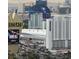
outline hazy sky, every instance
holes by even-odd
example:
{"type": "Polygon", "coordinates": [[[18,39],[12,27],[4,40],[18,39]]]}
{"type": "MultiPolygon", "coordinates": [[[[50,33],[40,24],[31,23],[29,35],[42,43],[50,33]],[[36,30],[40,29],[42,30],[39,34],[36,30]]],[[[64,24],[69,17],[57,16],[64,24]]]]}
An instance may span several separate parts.
{"type": "MultiPolygon", "coordinates": [[[[37,0],[8,0],[9,3],[17,3],[21,1],[21,2],[32,3],[30,2],[35,2],[37,0]]],[[[57,2],[61,3],[65,1],[63,0],[46,0],[49,2],[54,3],[59,3],[57,2]]]]}
{"type": "MultiPolygon", "coordinates": [[[[8,9],[15,9],[19,7],[19,8],[23,6],[23,2],[24,3],[28,6],[32,5],[33,3],[34,5],[36,0],[8,0],[9,5],[8,3],[8,9]]],[[[61,3],[61,4],[65,1],[63,0],[47,0],[48,4],[57,3],[61,3]]]]}

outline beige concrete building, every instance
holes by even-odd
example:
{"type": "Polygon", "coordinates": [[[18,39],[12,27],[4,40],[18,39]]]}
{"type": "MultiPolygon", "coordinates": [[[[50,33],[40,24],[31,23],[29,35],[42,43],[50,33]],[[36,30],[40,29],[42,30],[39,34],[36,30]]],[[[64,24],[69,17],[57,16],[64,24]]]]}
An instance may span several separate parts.
{"type": "Polygon", "coordinates": [[[30,1],[26,0],[8,0],[8,4],[15,4],[19,6],[24,3],[27,5],[31,5],[35,3],[35,0],[28,0],[30,1]]]}
{"type": "Polygon", "coordinates": [[[50,3],[54,3],[63,4],[65,0],[47,0],[48,4],[50,3]]]}
{"type": "Polygon", "coordinates": [[[36,1],[34,0],[8,0],[8,3],[20,3],[18,2],[25,3],[31,3],[36,1]]]}

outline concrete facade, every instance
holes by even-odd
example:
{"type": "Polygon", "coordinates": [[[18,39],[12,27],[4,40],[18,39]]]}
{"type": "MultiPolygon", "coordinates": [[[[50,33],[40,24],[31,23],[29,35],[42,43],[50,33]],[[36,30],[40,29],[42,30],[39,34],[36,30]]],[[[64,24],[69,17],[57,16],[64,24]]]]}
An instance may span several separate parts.
{"type": "Polygon", "coordinates": [[[71,20],[70,15],[55,15],[53,18],[49,19],[47,19],[47,31],[46,31],[47,33],[46,36],[47,34],[46,39],[47,44],[46,42],[46,47],[49,49],[59,49],[70,48],[70,43],[67,42],[71,40],[71,33],[70,35],[71,31],[71,20]]]}

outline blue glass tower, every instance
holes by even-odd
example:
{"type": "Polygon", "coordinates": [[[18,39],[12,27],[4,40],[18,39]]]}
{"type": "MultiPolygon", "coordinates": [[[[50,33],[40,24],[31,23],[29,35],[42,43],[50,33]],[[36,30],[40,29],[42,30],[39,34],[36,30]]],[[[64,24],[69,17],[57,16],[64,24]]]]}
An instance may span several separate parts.
{"type": "Polygon", "coordinates": [[[25,8],[25,10],[26,10],[30,13],[28,14],[37,13],[43,13],[43,18],[50,18],[51,16],[51,12],[49,8],[47,6],[47,0],[36,0],[36,5],[31,6],[33,7],[25,8]]]}
{"type": "Polygon", "coordinates": [[[35,9],[38,13],[39,12],[43,13],[43,18],[50,18],[51,15],[50,12],[49,8],[47,6],[47,0],[36,0],[36,5],[35,9]]]}

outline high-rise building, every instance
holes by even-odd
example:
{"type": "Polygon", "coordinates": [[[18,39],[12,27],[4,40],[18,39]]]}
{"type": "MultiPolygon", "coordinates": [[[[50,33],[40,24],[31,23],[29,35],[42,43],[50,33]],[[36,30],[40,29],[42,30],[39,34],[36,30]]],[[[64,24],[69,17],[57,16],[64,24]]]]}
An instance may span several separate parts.
{"type": "Polygon", "coordinates": [[[25,11],[29,12],[30,16],[29,24],[29,28],[36,28],[40,29],[45,28],[45,23],[46,19],[51,17],[50,9],[47,7],[47,0],[36,0],[36,4],[29,8],[28,7],[28,11],[25,7],[25,11]]]}
{"type": "Polygon", "coordinates": [[[49,49],[61,49],[70,48],[71,44],[70,46],[71,42],[70,44],[71,40],[71,20],[70,15],[57,15],[53,16],[53,18],[49,19],[47,19],[47,20],[46,24],[47,22],[47,32],[46,36],[47,34],[46,39],[46,47],[49,49]]]}
{"type": "Polygon", "coordinates": [[[65,0],[65,3],[69,5],[71,4],[71,0],[65,0]]]}

